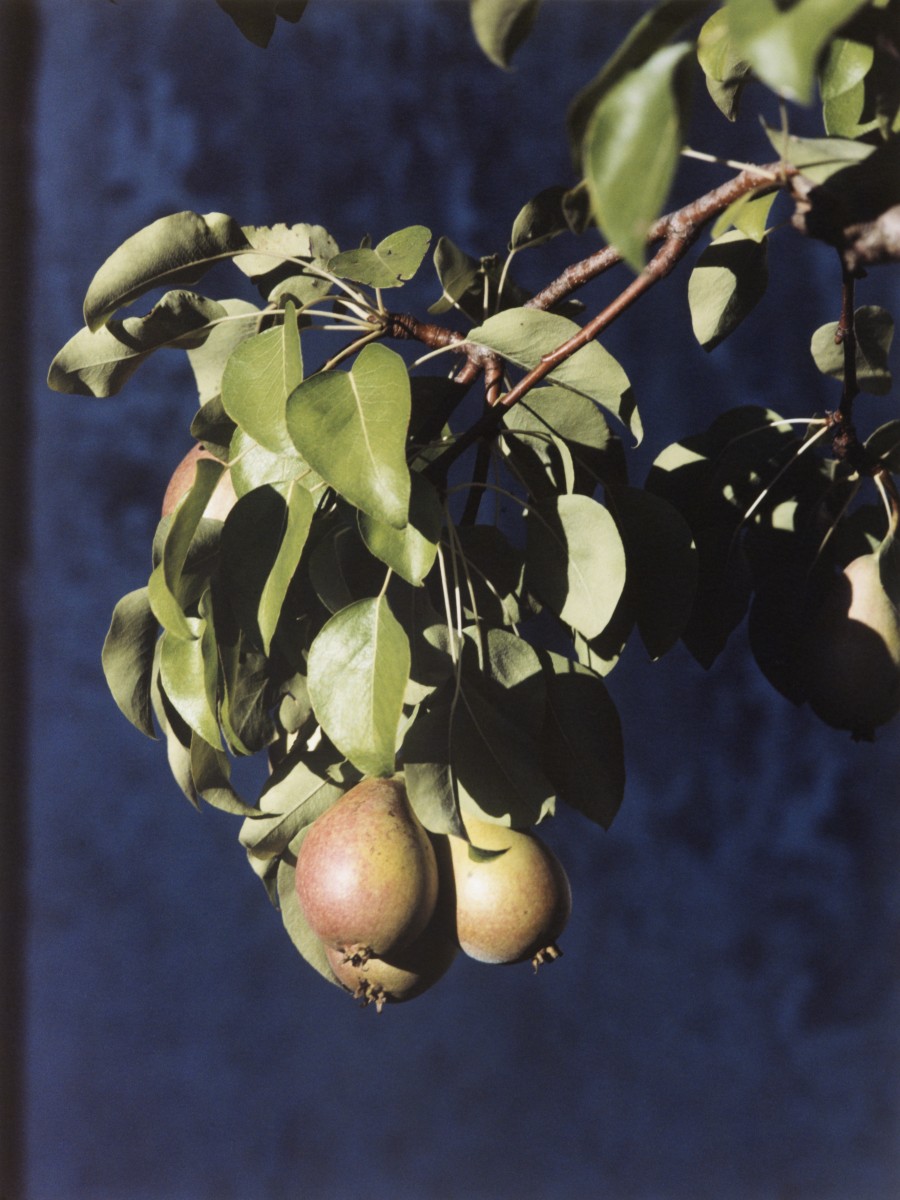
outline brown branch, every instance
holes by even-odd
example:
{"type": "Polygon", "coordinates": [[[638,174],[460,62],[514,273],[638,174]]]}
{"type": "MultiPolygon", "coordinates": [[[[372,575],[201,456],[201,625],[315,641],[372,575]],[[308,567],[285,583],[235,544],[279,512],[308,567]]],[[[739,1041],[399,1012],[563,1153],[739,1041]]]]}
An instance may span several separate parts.
{"type": "Polygon", "coordinates": [[[844,421],[848,422],[852,420],[853,402],[859,391],[856,360],[857,352],[854,311],[855,281],[854,275],[842,264],[842,300],[841,313],[835,333],[835,343],[841,345],[843,352],[844,374],[842,397],[840,404],[840,410],[844,421]]]}

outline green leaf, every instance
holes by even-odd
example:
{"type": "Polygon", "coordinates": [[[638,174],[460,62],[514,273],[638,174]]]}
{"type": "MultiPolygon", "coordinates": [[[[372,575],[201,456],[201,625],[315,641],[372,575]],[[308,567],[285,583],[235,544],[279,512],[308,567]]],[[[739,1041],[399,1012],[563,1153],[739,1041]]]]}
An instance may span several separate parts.
{"type": "Polygon", "coordinates": [[[249,816],[239,831],[239,840],[253,859],[270,859],[283,853],[297,834],[336,802],[345,790],[345,785],[329,777],[325,772],[324,755],[316,753],[312,755],[303,747],[298,745],[275,769],[260,794],[259,809],[264,816],[249,816]]]}
{"type": "Polygon", "coordinates": [[[426,254],[430,243],[431,231],[422,226],[411,226],[386,237],[373,249],[365,247],[340,253],[329,261],[328,270],[341,278],[378,288],[391,288],[400,286],[414,276],[426,254]]]}
{"type": "Polygon", "coordinates": [[[290,394],[287,406],[287,428],[301,455],[339,494],[368,515],[400,529],[407,524],[411,483],[405,456],[406,439],[411,407],[409,379],[404,361],[398,354],[379,344],[366,345],[348,373],[334,370],[311,376],[290,394]]]}
{"type": "Polygon", "coordinates": [[[843,138],[802,138],[792,135],[786,136],[780,131],[764,126],[767,136],[775,149],[785,162],[797,168],[806,177],[817,183],[822,183],[838,172],[860,163],[873,153],[875,146],[843,138]]]}
{"type": "MultiPolygon", "coordinates": [[[[543,355],[550,353],[581,331],[578,325],[562,316],[532,309],[516,308],[497,314],[469,332],[466,341],[487,347],[516,365],[526,369],[535,367],[543,355]]],[[[611,412],[632,432],[637,442],[641,440],[643,430],[628,378],[617,360],[595,340],[578,350],[549,374],[548,380],[588,398],[611,412]]]]}
{"type": "Polygon", "coordinates": [[[622,802],[625,784],[625,764],[621,725],[616,708],[601,678],[588,668],[549,651],[541,651],[547,689],[545,735],[547,746],[547,770],[557,789],[561,800],[604,828],[609,828],[622,802]]]}
{"type": "Polygon", "coordinates": [[[730,121],[736,121],[741,94],[750,74],[750,65],[738,54],[730,35],[727,11],[719,8],[704,24],[699,34],[697,46],[697,58],[706,78],[707,88],[715,104],[730,121]]]}
{"type": "Polygon", "coordinates": [[[278,860],[276,882],[278,906],[284,926],[294,946],[308,964],[327,980],[337,986],[341,986],[330,968],[322,940],[310,929],[300,906],[295,882],[296,856],[308,829],[303,828],[291,842],[289,850],[278,860]]]}
{"type": "Polygon", "coordinates": [[[701,254],[689,279],[688,296],[694,333],[705,350],[710,351],[732,333],[764,295],[768,281],[767,245],[765,241],[758,242],[733,229],[713,241],[701,254]]]}
{"type": "Polygon", "coordinates": [[[308,0],[215,0],[220,8],[229,15],[244,36],[252,43],[262,48],[267,46],[276,26],[276,18],[280,17],[292,23],[298,22],[302,16],[307,4],[308,0]]]}
{"type": "MultiPolygon", "coordinates": [[[[474,593],[478,619],[494,625],[517,625],[528,614],[528,606],[524,598],[524,557],[521,550],[513,547],[501,530],[492,525],[460,526],[456,531],[464,561],[464,568],[474,593]]],[[[466,588],[462,594],[467,614],[474,620],[476,613],[470,609],[471,602],[466,588]]]]}
{"type": "Polygon", "coordinates": [[[567,188],[557,185],[543,190],[539,193],[520,210],[514,222],[508,247],[510,252],[539,245],[561,233],[568,232],[570,227],[563,205],[563,201],[568,192],[567,188]]]}
{"type": "Polygon", "coordinates": [[[567,125],[572,154],[576,169],[583,169],[582,153],[586,131],[596,108],[603,97],[624,77],[642,66],[680,30],[708,7],[708,0],[664,0],[639,19],[626,38],[594,79],[575,96],[567,115],[567,125]]]}
{"type": "Polygon", "coordinates": [[[151,353],[164,346],[188,349],[201,345],[211,331],[210,323],[227,315],[224,305],[187,291],[169,291],[145,317],[131,317],[122,321],[112,320],[93,331],[84,327],[64,345],[54,358],[49,370],[48,385],[54,391],[105,398],[116,394],[151,353]]]}
{"type": "Polygon", "coordinates": [[[252,279],[262,296],[271,303],[282,304],[289,298],[302,305],[311,303],[328,293],[333,283],[323,272],[327,270],[328,263],[340,250],[333,237],[322,226],[306,224],[287,225],[280,223],[273,226],[243,226],[243,232],[256,253],[238,255],[234,261],[236,266],[252,279]]]}
{"type": "MultiPolygon", "coordinates": [[[[854,312],[854,326],[856,341],[856,363],[857,383],[860,389],[874,395],[886,395],[891,391],[892,379],[889,363],[889,352],[893,338],[894,324],[891,314],[879,306],[862,306],[854,312]]],[[[839,323],[831,322],[816,330],[811,341],[811,352],[818,369],[824,374],[841,381],[844,377],[844,347],[834,340],[839,323]]]]}
{"type": "Polygon", "coordinates": [[[684,518],[670,503],[648,491],[637,488],[616,488],[611,490],[610,501],[625,550],[626,566],[626,584],[638,629],[650,658],[655,660],[667,653],[682,635],[691,616],[698,578],[698,556],[691,529],[684,518]]]}
{"type": "Polygon", "coordinates": [[[392,775],[403,698],[410,672],[410,651],[407,636],[391,612],[384,596],[358,601],[328,619],[310,647],[308,661],[308,687],[316,717],[333,743],[364,774],[379,776],[392,775]]]}
{"type": "Polygon", "coordinates": [[[893,473],[900,473],[900,420],[894,419],[877,428],[866,440],[865,447],[868,453],[877,458],[882,459],[887,469],[893,473]]]}
{"type": "Polygon", "coordinates": [[[669,193],[685,140],[689,101],[689,69],[692,46],[686,42],[658,49],[643,65],[625,75],[598,102],[585,133],[583,156],[585,173],[597,222],[607,240],[637,272],[645,264],[647,233],[669,193]]]}
{"type": "Polygon", "coordinates": [[[148,584],[148,596],[154,614],[161,625],[181,638],[190,639],[197,636],[184,610],[193,597],[185,591],[184,576],[189,553],[207,504],[215,489],[223,470],[223,464],[211,459],[198,459],[196,466],[194,483],[178,505],[167,531],[160,561],[153,571],[148,584]]]}
{"type": "Polygon", "coordinates": [[[525,580],[527,587],[561,619],[588,639],[595,637],[607,626],[625,586],[626,564],[622,541],[612,517],[604,507],[585,495],[567,495],[544,501],[530,509],[526,516],[527,535],[525,580]]]}
{"type": "Polygon", "coordinates": [[[104,642],[101,658],[106,680],[115,702],[126,717],[136,728],[149,737],[156,738],[152,717],[151,692],[154,658],[159,629],[157,620],[150,607],[146,587],[131,592],[118,601],[114,609],[110,626],[104,642]]]}
{"type": "Polygon", "coordinates": [[[189,619],[193,635],[192,639],[182,639],[165,630],[162,638],[159,663],[161,684],[171,704],[190,728],[215,749],[221,749],[221,740],[218,727],[216,693],[217,659],[215,642],[207,634],[206,621],[196,618],[189,619]]]}
{"type": "Polygon", "coordinates": [[[746,236],[757,242],[761,242],[766,237],[768,215],[777,196],[777,191],[759,193],[749,192],[740,197],[725,209],[714,224],[711,231],[713,240],[717,239],[733,226],[746,236]]]}
{"type": "Polygon", "coordinates": [[[569,449],[575,468],[575,490],[591,494],[600,481],[608,483],[626,483],[626,470],[621,442],[611,432],[605,419],[594,403],[582,395],[562,387],[551,386],[533,389],[524,400],[509,409],[504,418],[504,425],[517,433],[536,437],[550,434],[562,440],[569,449]]]}
{"type": "Polygon", "coordinates": [[[94,331],[102,327],[118,308],[129,304],[149,290],[167,284],[192,284],[217,262],[231,257],[248,246],[245,234],[232,218],[220,213],[202,215],[188,211],[161,218],[131,236],[103,263],[91,282],[84,303],[85,326],[94,331]]]}
{"type": "Polygon", "coordinates": [[[219,715],[222,731],[231,750],[239,755],[251,755],[271,744],[277,734],[270,710],[274,703],[271,670],[268,660],[254,646],[238,625],[228,598],[222,596],[222,586],[214,586],[212,593],[213,601],[212,610],[206,613],[207,622],[212,626],[221,672],[219,715]]]}
{"type": "Polygon", "coordinates": [[[246,316],[247,320],[228,320],[216,326],[211,330],[201,346],[189,349],[187,355],[196,381],[201,407],[220,396],[223,372],[229,357],[235,348],[248,338],[254,335],[261,312],[256,306],[240,299],[228,299],[221,302],[221,308],[228,317],[246,316]]]}
{"type": "Polygon", "coordinates": [[[296,316],[293,305],[289,303],[283,325],[262,332],[245,341],[234,350],[227,362],[222,379],[222,401],[226,412],[241,429],[266,450],[277,455],[294,454],[294,446],[287,429],[286,420],[287,397],[303,380],[302,358],[296,316]]]}
{"type": "Polygon", "coordinates": [[[499,67],[508,68],[513,54],[526,39],[531,31],[539,9],[541,0],[470,0],[470,18],[477,42],[487,57],[499,67]]]}
{"type": "Polygon", "coordinates": [[[259,815],[260,810],[244,801],[232,786],[230,765],[226,754],[210,745],[205,739],[194,733],[191,739],[190,754],[190,769],[197,793],[211,806],[234,815],[249,817],[259,815]]]}
{"type": "Polygon", "coordinates": [[[388,566],[402,578],[414,586],[421,586],[435,562],[442,523],[442,509],[439,496],[433,487],[421,474],[413,472],[411,476],[411,492],[409,510],[409,522],[402,530],[361,512],[358,519],[361,536],[370,553],[388,566]]]}
{"type": "Polygon", "coordinates": [[[326,485],[319,475],[303,460],[293,446],[287,454],[276,454],[263,448],[239,427],[233,435],[227,455],[228,461],[232,463],[231,474],[236,494],[240,497],[266,484],[278,484],[297,481],[315,496],[319,496],[324,492],[326,485]]]}
{"type": "Polygon", "coordinates": [[[239,498],[223,528],[221,574],[228,590],[230,602],[244,630],[258,641],[260,648],[268,656],[291,580],[297,567],[310,530],[314,508],[312,497],[305,489],[294,482],[263,485],[239,498]]]}
{"type": "Polygon", "coordinates": [[[838,36],[830,42],[824,55],[819,74],[820,93],[823,101],[832,100],[854,89],[863,82],[872,67],[874,60],[874,48],[870,45],[838,36]]]}
{"type": "Polygon", "coordinates": [[[869,0],[799,0],[786,10],[774,0],[726,0],[725,10],[731,35],[737,52],[749,63],[758,77],[776,92],[806,105],[812,101],[816,70],[822,50],[836,30],[869,0]]]}

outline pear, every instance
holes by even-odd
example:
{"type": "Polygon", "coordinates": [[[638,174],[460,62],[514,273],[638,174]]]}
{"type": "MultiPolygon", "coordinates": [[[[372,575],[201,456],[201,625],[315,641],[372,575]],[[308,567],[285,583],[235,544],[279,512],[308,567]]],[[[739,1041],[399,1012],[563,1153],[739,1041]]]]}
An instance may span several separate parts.
{"type": "Polygon", "coordinates": [[[884,724],[900,710],[900,612],[885,591],[881,578],[877,552],[856,557],[830,584],[806,631],[800,656],[802,685],[810,706],[819,717],[834,728],[849,730],[857,740],[872,740],[876,728],[884,724]]]}
{"type": "Polygon", "coordinates": [[[534,968],[561,955],[555,943],[571,914],[571,892],[568,878],[557,856],[534,834],[470,818],[464,821],[474,849],[464,839],[449,835],[455,888],[456,937],[466,955],[486,963],[515,963],[531,958],[534,968]],[[482,856],[479,851],[500,852],[482,856]]]}
{"type": "Polygon", "coordinates": [[[391,954],[388,958],[372,957],[360,962],[340,951],[326,946],[326,955],[333,972],[341,984],[364,1006],[374,1003],[379,1013],[385,1003],[401,1003],[416,998],[433,986],[448,971],[460,948],[450,936],[433,921],[413,944],[391,954]]]}
{"type": "Polygon", "coordinates": [[[357,965],[375,957],[383,958],[409,945],[422,933],[434,913],[438,894],[438,870],[434,849],[428,835],[410,807],[403,782],[399,779],[365,778],[312,823],[298,851],[295,878],[298,899],[309,926],[323,943],[357,965]]]}
{"type": "MultiPolygon", "coordinates": [[[[221,460],[201,444],[196,444],[188,452],[177,466],[167,486],[162,505],[162,517],[170,515],[193,484],[196,473],[196,465],[199,459],[208,459],[221,460]]],[[[203,514],[206,518],[224,521],[236,502],[237,498],[230,472],[227,468],[220,478],[203,514]]]]}

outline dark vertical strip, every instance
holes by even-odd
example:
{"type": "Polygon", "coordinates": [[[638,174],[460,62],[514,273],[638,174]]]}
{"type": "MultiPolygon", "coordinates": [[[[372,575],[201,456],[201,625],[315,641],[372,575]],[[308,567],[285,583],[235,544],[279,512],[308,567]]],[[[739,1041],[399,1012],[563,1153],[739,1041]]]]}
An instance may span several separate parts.
{"type": "Polygon", "coordinates": [[[27,559],[29,459],[28,261],[31,244],[31,171],[29,139],[32,113],[31,94],[36,64],[37,19],[31,0],[0,0],[0,1199],[19,1200],[23,1193],[24,1139],[24,977],[25,919],[27,687],[25,622],[22,608],[23,576],[27,559]]]}

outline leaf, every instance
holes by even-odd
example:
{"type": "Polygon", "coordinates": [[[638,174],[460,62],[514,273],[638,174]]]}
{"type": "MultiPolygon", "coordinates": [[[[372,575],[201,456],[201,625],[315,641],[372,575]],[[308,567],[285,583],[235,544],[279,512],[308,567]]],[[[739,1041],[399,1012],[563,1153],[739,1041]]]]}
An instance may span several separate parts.
{"type": "Polygon", "coordinates": [[[281,305],[289,297],[301,305],[311,303],[328,292],[333,283],[325,273],[329,260],[339,253],[339,248],[333,237],[321,226],[302,223],[289,226],[280,223],[273,226],[243,226],[243,232],[256,253],[241,254],[234,259],[235,265],[252,280],[267,301],[281,305]]]}
{"type": "Polygon", "coordinates": [[[689,100],[689,70],[692,47],[686,42],[659,49],[639,67],[625,75],[598,102],[585,133],[583,153],[584,170],[597,223],[609,242],[638,273],[645,264],[647,233],[669,193],[685,139],[689,100]]]}
{"type": "MultiPolygon", "coordinates": [[[[894,324],[891,314],[879,306],[864,306],[856,309],[854,316],[854,328],[856,340],[856,365],[857,383],[860,389],[874,395],[886,395],[891,391],[892,379],[889,363],[889,352],[893,338],[894,324]]],[[[811,339],[811,352],[818,369],[824,374],[841,381],[844,377],[844,347],[834,340],[839,323],[831,322],[816,330],[811,339]]]]}
{"type": "Polygon", "coordinates": [[[295,947],[307,963],[332,984],[340,986],[330,967],[322,940],[310,929],[300,906],[295,883],[296,855],[307,831],[305,827],[292,840],[288,852],[278,860],[276,881],[278,906],[285,929],[295,947]]]}
{"type": "Polygon", "coordinates": [[[537,435],[551,434],[562,440],[571,452],[576,474],[575,489],[591,495],[598,482],[627,483],[623,451],[620,440],[611,433],[608,423],[595,405],[584,396],[564,388],[551,386],[532,389],[526,398],[507,411],[503,425],[516,432],[537,435]]]}
{"type": "Polygon", "coordinates": [[[258,815],[260,810],[242,800],[231,784],[231,770],[227,755],[222,751],[216,749],[196,733],[191,737],[190,756],[190,769],[197,793],[211,806],[234,815],[249,817],[258,815]]]}
{"type": "Polygon", "coordinates": [[[774,0],[726,0],[725,8],[729,29],[737,51],[751,66],[758,77],[776,92],[806,105],[812,101],[816,70],[821,52],[830,38],[868,0],[799,0],[786,10],[774,0]]]}
{"type": "Polygon", "coordinates": [[[764,295],[768,282],[767,243],[747,237],[738,230],[732,230],[713,241],[701,254],[689,278],[688,295],[694,334],[705,350],[710,351],[732,333],[764,295]]]}
{"type": "Polygon", "coordinates": [[[407,636],[391,612],[385,597],[357,601],[330,618],[313,641],[308,655],[308,687],[316,717],[335,746],[364,774],[376,776],[392,775],[403,698],[410,672],[410,654],[407,636]]]}
{"type": "Polygon", "coordinates": [[[242,430],[238,428],[232,437],[227,456],[231,465],[231,479],[238,497],[266,484],[274,485],[295,481],[299,483],[314,495],[321,495],[326,486],[321,477],[306,464],[292,445],[289,453],[275,454],[263,448],[242,430]]]}
{"type": "Polygon", "coordinates": [[[874,58],[874,49],[871,45],[841,37],[835,37],[828,46],[819,71],[820,92],[823,101],[829,101],[855,89],[865,78],[873,66],[874,58]]]}
{"type": "Polygon", "coordinates": [[[206,621],[194,617],[190,621],[193,634],[191,639],[180,638],[167,631],[163,633],[160,651],[160,680],[166,695],[174,708],[189,727],[215,749],[222,748],[217,719],[216,688],[217,660],[215,643],[206,634],[206,621]]]}
{"type": "MultiPolygon", "coordinates": [[[[523,596],[524,558],[521,550],[513,547],[501,530],[492,525],[459,526],[456,532],[463,554],[465,572],[474,592],[478,618],[494,625],[518,624],[529,612],[523,596]]],[[[463,600],[469,617],[475,620],[475,611],[471,610],[471,602],[467,589],[463,593],[463,600]]]]}
{"type": "Polygon", "coordinates": [[[345,785],[330,778],[325,772],[325,754],[310,753],[298,744],[285,760],[276,767],[260,794],[259,809],[263,815],[250,817],[242,824],[238,839],[251,856],[258,859],[268,859],[283,853],[297,834],[336,802],[345,791],[345,785]]]}
{"type": "Polygon", "coordinates": [[[184,610],[192,597],[184,591],[184,576],[190,550],[203,517],[203,513],[223,471],[223,464],[211,459],[199,459],[196,465],[194,483],[179,503],[166,533],[160,561],[153,571],[148,584],[148,596],[154,614],[161,625],[181,638],[190,639],[197,636],[184,610]]]}
{"type": "Polygon", "coordinates": [[[480,47],[487,57],[499,67],[508,68],[513,54],[530,34],[542,0],[470,0],[470,17],[474,34],[480,47]]]}
{"type": "Polygon", "coordinates": [[[152,721],[151,690],[154,660],[159,627],[148,600],[146,587],[131,592],[118,601],[114,609],[110,626],[104,642],[101,657],[106,680],[115,702],[126,717],[140,731],[153,739],[157,736],[152,721]]]}
{"type": "Polygon", "coordinates": [[[806,177],[817,183],[822,183],[838,172],[857,165],[873,153],[875,146],[843,138],[803,138],[792,135],[786,136],[779,130],[764,126],[765,131],[776,151],[785,162],[797,168],[806,177]]]}
{"type": "Polygon", "coordinates": [[[361,512],[358,517],[360,533],[369,552],[388,566],[403,579],[415,586],[421,586],[434,563],[442,525],[442,510],[440,500],[434,488],[420,473],[412,472],[411,477],[411,489],[408,524],[401,530],[361,512]]]}
{"type": "Polygon", "coordinates": [[[246,315],[247,321],[231,320],[225,321],[212,329],[201,346],[188,349],[187,355],[196,381],[200,405],[204,405],[220,395],[223,372],[231,353],[237,346],[255,333],[255,328],[260,316],[260,311],[256,306],[239,299],[230,299],[220,302],[225,316],[232,317],[246,315]]]}
{"type": "Polygon", "coordinates": [[[570,227],[562,202],[568,192],[567,188],[557,185],[545,189],[540,192],[520,210],[514,222],[508,246],[510,252],[539,245],[561,233],[568,232],[570,227]]]}
{"type": "Polygon", "coordinates": [[[874,457],[881,459],[888,470],[893,473],[900,473],[900,420],[894,419],[880,426],[865,440],[865,447],[868,453],[874,457]]]}
{"type": "Polygon", "coordinates": [[[280,17],[294,24],[300,20],[306,7],[308,0],[215,0],[220,8],[229,15],[244,36],[252,43],[262,48],[267,46],[276,26],[276,18],[280,17]]]}
{"type": "Polygon", "coordinates": [[[106,398],[117,393],[151,353],[164,346],[191,348],[201,345],[210,332],[210,323],[228,315],[224,305],[187,291],[169,291],[145,317],[131,317],[122,321],[111,320],[94,331],[84,327],[64,345],[54,358],[49,370],[48,386],[57,392],[106,398]]]}
{"type": "Polygon", "coordinates": [[[193,284],[216,262],[230,257],[249,246],[240,227],[232,218],[220,213],[200,214],[186,211],[159,219],[130,237],[103,263],[91,282],[84,303],[85,326],[94,331],[102,327],[118,308],[131,303],[150,289],[166,284],[193,284]]]}
{"type": "Polygon", "coordinates": [[[376,288],[391,288],[400,286],[414,276],[426,254],[430,243],[431,231],[422,226],[411,226],[386,237],[373,249],[365,247],[340,253],[329,261],[328,268],[336,276],[376,288]]]}
{"type": "Polygon", "coordinates": [[[639,19],[623,42],[594,79],[575,96],[567,115],[567,125],[571,150],[576,169],[583,169],[582,154],[585,135],[593,114],[602,98],[623,78],[644,64],[680,30],[708,7],[707,0],[664,0],[639,19]]]}
{"type": "Polygon", "coordinates": [[[244,630],[256,639],[265,654],[269,653],[290,583],[298,564],[310,530],[314,509],[312,497],[303,487],[293,482],[263,485],[239,498],[223,528],[221,572],[233,608],[244,630]]]}
{"type": "Polygon", "coordinates": [[[759,193],[751,191],[740,197],[725,209],[713,225],[711,230],[713,240],[717,239],[733,226],[746,236],[757,242],[761,242],[766,237],[768,215],[777,196],[777,191],[759,193]]]}
{"type": "Polygon", "coordinates": [[[561,800],[604,828],[609,828],[622,802],[625,784],[625,765],[621,726],[617,710],[601,678],[588,668],[549,651],[541,651],[541,660],[544,666],[547,691],[545,735],[547,743],[547,770],[557,789],[561,800]]]}
{"type": "Polygon", "coordinates": [[[235,349],[228,360],[222,379],[222,401],[226,412],[241,429],[266,450],[277,455],[294,454],[294,446],[287,429],[286,418],[287,397],[302,382],[303,372],[299,333],[293,304],[289,304],[283,325],[262,332],[245,341],[235,349]]]}
{"type": "Polygon", "coordinates": [[[648,491],[637,488],[616,488],[611,491],[610,501],[625,550],[626,568],[626,585],[640,635],[651,659],[657,659],[669,651],[683,633],[691,616],[698,577],[698,556],[691,529],[684,518],[670,503],[648,491]]]}
{"type": "Polygon", "coordinates": [[[713,101],[724,115],[732,122],[736,120],[741,94],[750,74],[750,65],[738,54],[730,35],[727,11],[719,8],[704,24],[699,34],[697,46],[697,58],[706,78],[707,88],[713,101]]]}
{"type": "Polygon", "coordinates": [[[611,514],[593,499],[579,495],[568,495],[545,501],[531,508],[526,515],[526,586],[562,620],[588,639],[595,637],[605,628],[612,616],[625,585],[626,563],[621,539],[611,514]]]}
{"type": "MultiPolygon", "coordinates": [[[[531,309],[517,308],[495,315],[468,333],[468,343],[485,346],[525,370],[536,366],[543,355],[550,353],[581,331],[577,324],[559,315],[531,309]]],[[[558,384],[594,401],[615,415],[633,434],[638,443],[641,439],[643,430],[628,378],[617,360],[595,340],[578,350],[548,375],[548,382],[558,384]]]]}
{"type": "Polygon", "coordinates": [[[369,344],[361,351],[349,373],[333,370],[313,375],[292,392],[287,402],[287,426],[294,443],[305,460],[340,494],[356,508],[400,530],[407,524],[411,483],[405,456],[406,437],[410,416],[410,385],[405,363],[398,354],[379,344],[369,344]]]}
{"type": "Polygon", "coordinates": [[[251,755],[271,744],[277,733],[270,712],[274,702],[271,670],[268,660],[254,646],[238,625],[228,599],[223,597],[221,584],[216,580],[212,589],[212,607],[206,614],[207,621],[213,628],[220,668],[219,718],[223,734],[230,749],[236,754],[251,755]]]}

